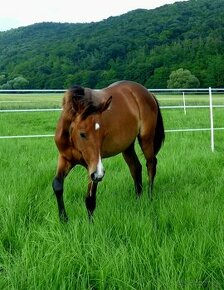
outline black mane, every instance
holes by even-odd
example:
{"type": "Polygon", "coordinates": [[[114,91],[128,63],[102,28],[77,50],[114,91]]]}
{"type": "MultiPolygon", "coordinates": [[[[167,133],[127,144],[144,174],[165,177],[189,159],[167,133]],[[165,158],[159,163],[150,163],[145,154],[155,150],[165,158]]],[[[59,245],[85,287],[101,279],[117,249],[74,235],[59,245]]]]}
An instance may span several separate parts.
{"type": "Polygon", "coordinates": [[[85,92],[84,88],[78,85],[74,85],[69,91],[73,94],[73,98],[79,99],[84,97],[85,96],[85,92]]]}
{"type": "Polygon", "coordinates": [[[85,104],[85,108],[81,116],[81,119],[84,120],[89,116],[93,114],[96,114],[98,111],[98,107],[95,105],[94,105],[92,101],[87,101],[89,102],[85,104]]]}
{"type": "Polygon", "coordinates": [[[94,114],[97,112],[98,108],[93,102],[91,98],[91,94],[86,94],[85,90],[86,89],[81,86],[77,85],[75,85],[69,89],[69,94],[71,98],[72,101],[71,104],[74,112],[81,113],[81,116],[82,120],[85,120],[89,115],[94,114]]]}

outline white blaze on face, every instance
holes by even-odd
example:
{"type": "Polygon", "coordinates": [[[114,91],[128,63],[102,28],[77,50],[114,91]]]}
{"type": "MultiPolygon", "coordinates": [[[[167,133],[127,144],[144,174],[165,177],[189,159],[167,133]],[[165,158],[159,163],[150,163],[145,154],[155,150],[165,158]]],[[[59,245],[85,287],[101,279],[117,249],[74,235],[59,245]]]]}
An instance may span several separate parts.
{"type": "Polygon", "coordinates": [[[95,130],[99,130],[100,126],[99,123],[95,123],[95,130]]]}
{"type": "Polygon", "coordinates": [[[100,154],[99,156],[99,160],[97,166],[96,173],[99,179],[103,177],[104,175],[104,171],[105,173],[101,158],[100,154]]]}
{"type": "MultiPolygon", "coordinates": [[[[93,181],[99,181],[103,178],[105,173],[101,158],[100,153],[99,155],[98,162],[96,167],[95,172],[91,173],[91,177],[93,181]]],[[[100,129],[100,125],[97,121],[95,124],[95,129],[96,131],[100,129]]]]}

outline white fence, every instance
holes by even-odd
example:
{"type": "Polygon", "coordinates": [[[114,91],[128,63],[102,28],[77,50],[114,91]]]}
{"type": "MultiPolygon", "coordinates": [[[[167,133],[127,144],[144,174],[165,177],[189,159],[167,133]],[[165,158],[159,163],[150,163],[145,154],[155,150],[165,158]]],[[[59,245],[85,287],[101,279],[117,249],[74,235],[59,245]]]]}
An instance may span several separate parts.
{"type": "MultiPolygon", "coordinates": [[[[199,128],[177,129],[173,129],[165,130],[166,133],[177,132],[188,132],[207,131],[211,131],[211,147],[212,153],[214,150],[214,131],[219,130],[224,130],[224,127],[214,128],[213,115],[213,108],[224,108],[224,105],[213,105],[213,93],[224,93],[224,88],[212,89],[210,86],[209,88],[197,89],[150,89],[150,92],[161,93],[169,93],[182,94],[182,105],[178,105],[172,106],[173,105],[165,106],[159,106],[163,109],[183,109],[185,115],[188,109],[195,108],[209,108],[210,114],[210,128],[199,128]],[[186,93],[208,93],[209,99],[209,105],[186,105],[186,93]]],[[[32,90],[22,89],[20,90],[0,90],[0,94],[16,94],[21,93],[19,94],[36,93],[62,93],[66,91],[62,89],[42,90],[32,90]]],[[[62,111],[58,108],[42,108],[38,109],[0,109],[0,113],[7,113],[30,112],[47,112],[62,111]]],[[[53,137],[53,134],[47,134],[43,135],[27,135],[5,136],[0,136],[0,139],[4,139],[27,138],[36,138],[53,137]]],[[[4,102],[14,102],[12,101],[1,101],[4,102]]],[[[14,101],[19,102],[20,101],[14,101]]]]}

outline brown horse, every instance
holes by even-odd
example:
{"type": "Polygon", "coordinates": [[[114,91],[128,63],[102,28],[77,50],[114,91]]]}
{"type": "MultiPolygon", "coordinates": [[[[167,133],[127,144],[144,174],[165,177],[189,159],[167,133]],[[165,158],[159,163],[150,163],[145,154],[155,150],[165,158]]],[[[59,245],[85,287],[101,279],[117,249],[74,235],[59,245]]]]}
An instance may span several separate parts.
{"type": "Polygon", "coordinates": [[[53,189],[56,195],[59,212],[59,216],[62,221],[67,221],[67,215],[65,209],[63,198],[63,187],[64,179],[72,168],[78,164],[82,165],[88,170],[89,178],[88,189],[86,199],[86,206],[90,219],[96,206],[96,193],[98,181],[101,181],[105,173],[102,162],[102,158],[113,156],[121,152],[129,168],[134,181],[137,196],[141,195],[142,187],[142,167],[135,152],[134,145],[136,137],[145,156],[149,179],[149,192],[151,197],[153,182],[156,172],[156,167],[157,161],[156,156],[164,140],[164,129],[163,122],[158,103],[154,95],[148,92],[146,88],[137,83],[129,81],[119,81],[101,90],[96,90],[75,86],[66,92],[63,99],[63,110],[57,126],[55,137],[55,141],[59,151],[57,173],[53,181],[53,189]]]}

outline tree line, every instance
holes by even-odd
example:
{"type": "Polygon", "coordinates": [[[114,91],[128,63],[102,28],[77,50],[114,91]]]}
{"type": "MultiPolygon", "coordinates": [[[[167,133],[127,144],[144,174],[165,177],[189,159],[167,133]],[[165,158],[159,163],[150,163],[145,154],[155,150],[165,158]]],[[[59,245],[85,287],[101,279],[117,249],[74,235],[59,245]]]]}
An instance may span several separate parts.
{"type": "Polygon", "coordinates": [[[224,64],[223,60],[224,52],[224,1],[216,0],[189,0],[151,10],[138,9],[117,17],[112,17],[96,23],[79,24],[57,23],[41,23],[15,29],[0,33],[0,88],[66,88],[74,84],[78,84],[94,88],[104,87],[117,80],[126,79],[139,82],[149,88],[164,88],[177,86],[224,87],[224,64]],[[189,72],[191,81],[183,82],[183,78],[189,77],[189,72]],[[176,73],[180,77],[174,77],[176,73]]]}

